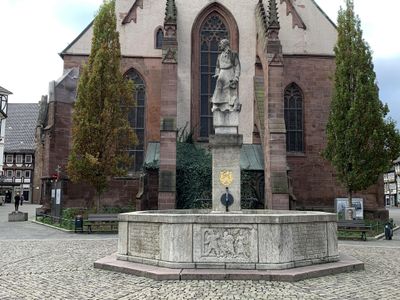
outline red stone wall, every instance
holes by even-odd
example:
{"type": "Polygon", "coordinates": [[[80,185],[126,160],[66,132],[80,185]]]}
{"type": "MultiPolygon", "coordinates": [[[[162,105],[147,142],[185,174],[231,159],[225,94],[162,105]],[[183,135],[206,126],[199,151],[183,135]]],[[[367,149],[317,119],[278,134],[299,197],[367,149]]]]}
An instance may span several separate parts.
{"type": "MultiPolygon", "coordinates": [[[[59,101],[63,99],[56,99],[56,102],[49,102],[48,128],[43,153],[43,177],[49,177],[54,173],[58,165],[62,166],[63,177],[66,177],[65,170],[71,145],[72,122],[73,104],[59,101]]],[[[160,109],[161,87],[161,58],[128,58],[122,58],[121,67],[123,73],[134,67],[142,76],[146,85],[146,120],[145,145],[150,141],[160,141],[160,109]]],[[[112,180],[109,191],[102,196],[101,203],[104,206],[115,206],[126,207],[135,205],[136,197],[138,190],[138,178],[123,180],[112,180]]],[[[64,207],[83,207],[87,205],[87,201],[95,196],[94,190],[87,186],[82,184],[74,184],[68,181],[64,181],[64,188],[63,203],[64,207]]],[[[81,66],[88,58],[84,56],[72,56],[66,55],[64,58],[64,69],[81,66]]],[[[143,206],[153,208],[154,202],[157,203],[157,190],[158,184],[153,184],[152,190],[146,199],[149,203],[144,203],[143,206]]]]}
{"type": "Polygon", "coordinates": [[[121,62],[122,67],[121,68],[123,73],[126,73],[129,69],[133,68],[137,70],[145,81],[146,89],[146,138],[145,145],[151,141],[160,141],[160,110],[161,88],[161,58],[139,58],[141,57],[130,58],[124,57],[121,62]]]}
{"type": "MultiPolygon", "coordinates": [[[[338,184],[334,173],[330,163],[321,157],[321,153],[326,144],[326,137],[325,130],[329,115],[333,84],[332,79],[334,74],[335,62],[333,57],[289,56],[284,56],[284,87],[294,82],[302,89],[304,97],[304,131],[305,154],[292,154],[288,153],[287,157],[289,166],[291,170],[290,174],[293,179],[293,185],[294,193],[297,198],[297,208],[327,207],[333,209],[334,205],[334,199],[338,197],[346,197],[346,191],[338,184]]],[[[354,197],[364,197],[365,210],[375,210],[383,206],[382,187],[377,185],[372,187],[368,191],[354,195],[354,197]]]]}
{"type": "MultiPolygon", "coordinates": [[[[150,141],[160,141],[160,109],[161,87],[161,58],[125,57],[123,57],[121,61],[121,72],[126,73],[129,69],[134,68],[141,75],[145,82],[146,88],[146,138],[145,145],[150,141]]],[[[81,66],[88,58],[84,56],[76,56],[64,55],[64,69],[81,66]]]]}
{"type": "Polygon", "coordinates": [[[64,55],[63,59],[64,63],[64,70],[67,69],[69,69],[75,67],[79,67],[88,61],[88,56],[78,55],[64,55]]]}
{"type": "MultiPolygon", "coordinates": [[[[100,199],[100,207],[117,207],[126,208],[130,207],[134,208],[135,206],[136,195],[138,190],[138,178],[132,179],[111,180],[108,191],[103,194],[100,199]]],[[[62,197],[63,208],[74,207],[81,207],[96,206],[98,199],[97,195],[94,189],[85,184],[75,184],[69,181],[64,181],[63,184],[63,199],[62,197]]]]}

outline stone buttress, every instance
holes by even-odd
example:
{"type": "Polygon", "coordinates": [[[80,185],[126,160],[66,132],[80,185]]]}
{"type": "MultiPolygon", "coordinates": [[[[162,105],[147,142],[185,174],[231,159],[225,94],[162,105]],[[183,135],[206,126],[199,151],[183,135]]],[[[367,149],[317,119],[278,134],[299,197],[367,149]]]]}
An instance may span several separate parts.
{"type": "Polygon", "coordinates": [[[262,1],[260,0],[256,8],[256,16],[258,36],[257,41],[257,54],[260,59],[264,75],[264,88],[265,92],[264,107],[264,133],[263,144],[265,167],[265,190],[266,206],[270,209],[276,209],[285,210],[289,209],[289,202],[287,172],[286,145],[286,131],[284,117],[284,111],[283,82],[284,78],[282,46],[279,37],[280,25],[278,16],[276,0],[269,0],[269,5],[268,16],[262,1]]]}
{"type": "Polygon", "coordinates": [[[160,133],[160,159],[159,180],[158,209],[171,209],[175,208],[176,198],[176,142],[177,132],[176,128],[177,112],[177,52],[178,48],[177,37],[177,13],[175,0],[167,0],[164,24],[164,35],[162,51],[161,88],[161,114],[160,118],[161,122],[160,133]]]}

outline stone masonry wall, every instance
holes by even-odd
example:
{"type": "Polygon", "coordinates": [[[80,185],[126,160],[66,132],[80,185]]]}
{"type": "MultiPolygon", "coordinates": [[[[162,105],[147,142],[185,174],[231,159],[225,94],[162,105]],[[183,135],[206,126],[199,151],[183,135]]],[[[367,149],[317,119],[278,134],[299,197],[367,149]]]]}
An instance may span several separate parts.
{"type": "MultiPolygon", "coordinates": [[[[333,84],[332,79],[335,68],[335,62],[333,57],[326,57],[284,56],[284,87],[294,82],[302,89],[304,98],[304,134],[305,154],[292,154],[288,153],[287,157],[289,166],[291,170],[290,174],[293,179],[293,185],[294,193],[297,198],[297,208],[325,207],[330,208],[334,208],[334,198],[339,197],[347,197],[347,193],[339,184],[330,163],[321,157],[321,153],[326,144],[326,135],[325,130],[329,115],[333,84]]],[[[358,193],[354,197],[364,197],[364,208],[367,210],[376,210],[383,207],[383,197],[378,184],[365,191],[358,193]]]]}
{"type": "MultiPolygon", "coordinates": [[[[56,98],[56,101],[49,103],[48,129],[46,132],[45,148],[43,158],[43,177],[49,177],[56,172],[55,170],[60,164],[62,173],[62,178],[66,177],[65,169],[68,161],[68,157],[71,146],[72,123],[73,103],[67,102],[63,102],[63,99],[56,98]]],[[[137,70],[144,79],[146,86],[146,117],[145,115],[146,128],[145,145],[150,141],[159,141],[160,137],[160,120],[161,74],[160,70],[161,66],[161,59],[155,58],[123,58],[121,62],[121,68],[124,73],[133,68],[137,70]]],[[[125,207],[134,205],[138,188],[138,176],[133,178],[121,180],[113,180],[110,185],[109,191],[102,196],[102,205],[107,206],[120,206],[125,207]]],[[[64,207],[74,207],[85,206],[88,200],[96,195],[94,190],[83,184],[75,184],[69,181],[64,181],[64,188],[63,203],[64,207]]],[[[84,56],[76,56],[64,55],[64,68],[67,69],[75,67],[80,67],[88,58],[84,56]]],[[[157,201],[157,193],[150,193],[156,199],[148,199],[149,202],[157,201]]]]}

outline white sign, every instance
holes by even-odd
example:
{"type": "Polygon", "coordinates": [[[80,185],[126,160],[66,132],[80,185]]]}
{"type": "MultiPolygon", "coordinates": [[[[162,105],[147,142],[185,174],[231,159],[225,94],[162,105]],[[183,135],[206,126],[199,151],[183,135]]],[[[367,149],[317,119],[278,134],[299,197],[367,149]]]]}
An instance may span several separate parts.
{"type": "Polygon", "coordinates": [[[57,189],[56,192],[56,204],[57,204],[59,205],[61,201],[61,189],[57,189]]]}
{"type": "MultiPolygon", "coordinates": [[[[335,202],[336,211],[339,217],[339,219],[344,219],[345,213],[345,211],[348,206],[348,198],[337,198],[336,197],[335,202]]],[[[363,206],[363,199],[361,198],[352,198],[352,205],[355,209],[355,218],[358,219],[364,219],[363,215],[363,211],[364,207],[363,206]]]]}
{"type": "Polygon", "coordinates": [[[55,191],[53,188],[51,191],[51,198],[55,198],[55,191]]]}

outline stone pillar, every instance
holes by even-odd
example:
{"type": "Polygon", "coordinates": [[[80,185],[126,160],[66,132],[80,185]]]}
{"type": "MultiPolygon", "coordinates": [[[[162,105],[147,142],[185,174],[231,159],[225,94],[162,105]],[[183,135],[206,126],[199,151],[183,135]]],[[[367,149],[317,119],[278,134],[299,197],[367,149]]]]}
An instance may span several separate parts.
{"type": "Polygon", "coordinates": [[[233,197],[234,201],[228,210],[231,211],[241,211],[241,203],[240,199],[241,195],[240,156],[241,148],[243,142],[243,136],[238,134],[218,134],[210,136],[210,144],[212,148],[212,208],[213,212],[225,212],[226,208],[221,201],[221,196],[226,193],[226,187],[228,187],[230,193],[233,197]]]}
{"type": "Polygon", "coordinates": [[[177,52],[178,48],[177,39],[177,29],[176,8],[174,0],[167,0],[164,24],[163,55],[161,81],[161,101],[160,106],[161,122],[160,145],[160,158],[159,181],[158,210],[169,209],[174,209],[176,205],[176,145],[177,131],[176,127],[177,111],[177,52]]]}
{"type": "Polygon", "coordinates": [[[283,70],[284,65],[283,60],[282,48],[279,37],[280,26],[278,16],[276,0],[269,0],[268,16],[261,0],[257,6],[256,13],[258,31],[257,52],[263,67],[265,95],[264,110],[264,125],[265,129],[263,145],[264,150],[265,172],[265,189],[266,205],[268,209],[289,210],[289,196],[287,172],[286,145],[286,132],[284,116],[284,106],[283,83],[284,79],[283,70]]]}
{"type": "MultiPolygon", "coordinates": [[[[267,100],[265,103],[265,108],[268,118],[265,119],[265,146],[264,155],[266,164],[266,183],[269,184],[266,186],[267,204],[268,209],[289,210],[289,204],[288,185],[287,170],[286,147],[286,132],[284,116],[283,81],[283,63],[279,60],[270,60],[267,69],[267,94],[266,92],[267,100]]],[[[275,57],[271,59],[277,59],[275,57]]]]}

